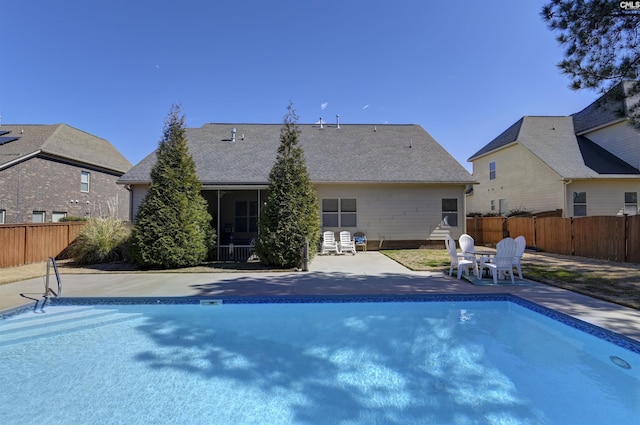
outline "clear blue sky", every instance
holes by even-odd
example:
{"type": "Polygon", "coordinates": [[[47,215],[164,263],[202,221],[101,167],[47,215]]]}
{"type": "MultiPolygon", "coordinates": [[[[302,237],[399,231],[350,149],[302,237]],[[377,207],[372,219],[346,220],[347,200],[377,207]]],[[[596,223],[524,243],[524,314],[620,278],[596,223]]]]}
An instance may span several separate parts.
{"type": "Polygon", "coordinates": [[[321,115],[326,122],[334,122],[338,113],[341,124],[360,123],[420,124],[468,170],[472,170],[466,159],[524,115],[568,115],[583,109],[598,96],[593,92],[573,92],[568,88],[569,80],[556,69],[563,52],[538,15],[544,1],[487,0],[483,1],[378,0],[94,0],[0,0],[3,33],[0,39],[0,114],[3,124],[44,124],[65,123],[108,140],[134,164],[156,149],[171,104],[181,104],[189,127],[198,127],[205,123],[281,123],[290,100],[303,123],[315,123],[321,115]]]}

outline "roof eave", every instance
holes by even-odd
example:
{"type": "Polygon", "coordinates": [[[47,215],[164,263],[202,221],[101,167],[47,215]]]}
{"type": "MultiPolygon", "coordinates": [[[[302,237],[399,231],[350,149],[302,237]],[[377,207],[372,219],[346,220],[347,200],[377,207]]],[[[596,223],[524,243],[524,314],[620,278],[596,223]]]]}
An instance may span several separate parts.
{"type": "Polygon", "coordinates": [[[11,167],[12,166],[16,164],[36,156],[42,152],[38,149],[37,151],[30,153],[26,155],[23,155],[13,160],[6,163],[0,165],[0,170],[11,167]]]}

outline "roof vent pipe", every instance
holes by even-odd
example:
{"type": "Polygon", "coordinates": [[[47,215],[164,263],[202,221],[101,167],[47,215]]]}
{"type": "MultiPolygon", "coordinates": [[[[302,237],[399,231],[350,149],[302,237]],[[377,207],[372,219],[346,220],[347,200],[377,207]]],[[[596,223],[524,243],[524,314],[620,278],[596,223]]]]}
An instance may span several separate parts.
{"type": "Polygon", "coordinates": [[[236,141],[236,128],[232,128],[231,131],[231,141],[234,142],[236,141]]]}
{"type": "Polygon", "coordinates": [[[319,119],[320,129],[323,129],[323,120],[321,116],[319,119]]]}
{"type": "Polygon", "coordinates": [[[341,128],[340,127],[339,119],[339,115],[337,113],[336,117],[337,129],[341,128]]]}

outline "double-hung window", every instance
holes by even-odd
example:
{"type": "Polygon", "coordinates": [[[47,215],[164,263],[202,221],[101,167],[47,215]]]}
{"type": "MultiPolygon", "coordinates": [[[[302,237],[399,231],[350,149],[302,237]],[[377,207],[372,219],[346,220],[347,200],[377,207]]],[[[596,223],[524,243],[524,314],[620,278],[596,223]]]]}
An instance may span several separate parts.
{"type": "Polygon", "coordinates": [[[357,203],[355,198],[326,198],[322,200],[322,227],[357,227],[357,203]]]}
{"type": "Polygon", "coordinates": [[[0,224],[5,224],[5,220],[6,220],[5,216],[6,214],[6,210],[0,210],[0,224]]]}
{"type": "Polygon", "coordinates": [[[624,196],[625,196],[624,214],[631,215],[638,215],[638,192],[625,192],[624,196]]]}
{"type": "Polygon", "coordinates": [[[83,192],[88,193],[90,190],[90,173],[88,172],[82,171],[81,174],[81,183],[80,188],[82,193],[83,192]]]}
{"type": "Polygon", "coordinates": [[[33,211],[32,214],[32,223],[45,223],[45,212],[43,211],[33,211]]]}
{"type": "Polygon", "coordinates": [[[496,177],[496,163],[494,162],[490,162],[489,165],[489,178],[490,180],[494,180],[496,177]]]}
{"type": "Polygon", "coordinates": [[[57,211],[53,211],[52,216],[52,222],[56,223],[62,221],[60,220],[64,218],[68,215],[67,214],[66,212],[57,211]]]}
{"type": "Polygon", "coordinates": [[[583,216],[587,216],[587,197],[586,192],[573,192],[573,216],[578,217],[583,216]]]}
{"type": "Polygon", "coordinates": [[[458,198],[442,198],[442,225],[450,227],[458,227],[458,198]]]}

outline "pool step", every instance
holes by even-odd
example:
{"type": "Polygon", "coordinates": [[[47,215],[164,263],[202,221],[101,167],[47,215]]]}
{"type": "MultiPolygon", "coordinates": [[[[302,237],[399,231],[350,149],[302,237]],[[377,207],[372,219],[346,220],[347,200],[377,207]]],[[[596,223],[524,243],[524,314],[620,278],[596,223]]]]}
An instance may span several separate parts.
{"type": "Polygon", "coordinates": [[[59,310],[49,313],[30,313],[15,319],[9,319],[0,323],[0,345],[12,344],[38,338],[54,336],[75,332],[81,330],[95,328],[125,321],[137,319],[143,315],[139,313],[122,313],[114,309],[98,309],[90,307],[72,307],[67,309],[59,310]]]}

